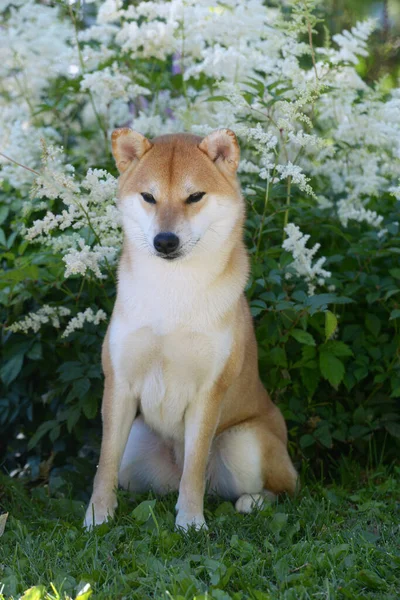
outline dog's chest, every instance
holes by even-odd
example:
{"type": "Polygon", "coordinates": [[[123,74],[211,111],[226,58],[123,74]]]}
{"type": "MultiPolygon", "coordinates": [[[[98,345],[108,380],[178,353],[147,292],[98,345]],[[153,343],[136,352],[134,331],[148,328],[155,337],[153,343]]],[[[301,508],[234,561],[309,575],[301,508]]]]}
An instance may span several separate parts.
{"type": "Polygon", "coordinates": [[[113,323],[110,336],[112,361],[119,378],[128,382],[133,397],[139,398],[142,415],[148,424],[165,437],[182,441],[184,434],[184,413],[189,404],[194,401],[201,402],[206,390],[210,389],[222,371],[231,350],[231,333],[227,330],[202,333],[180,328],[163,335],[158,334],[151,325],[135,328],[117,319],[113,323]]]}

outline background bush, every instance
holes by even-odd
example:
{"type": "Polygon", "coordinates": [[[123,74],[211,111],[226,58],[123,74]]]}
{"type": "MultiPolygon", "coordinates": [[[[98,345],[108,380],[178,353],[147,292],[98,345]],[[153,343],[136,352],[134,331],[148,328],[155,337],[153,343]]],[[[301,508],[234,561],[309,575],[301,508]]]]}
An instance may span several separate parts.
{"type": "MultiPolygon", "coordinates": [[[[0,452],[5,472],[28,475],[33,480],[47,480],[51,468],[53,486],[61,472],[83,490],[86,475],[90,478],[99,447],[102,382],[100,350],[115,294],[115,270],[121,238],[115,206],[116,172],[110,153],[110,132],[116,126],[130,126],[150,136],[186,129],[203,135],[215,127],[229,126],[238,134],[243,157],[240,176],[247,203],[246,240],[252,260],[252,273],[247,289],[259,341],[260,373],[274,401],[281,406],[289,426],[291,451],[297,460],[307,458],[313,467],[334,466],[341,456],[355,455],[359,460],[390,460],[398,453],[400,433],[400,295],[399,207],[400,203],[400,93],[394,68],[396,13],[385,13],[392,5],[382,3],[384,21],[359,24],[350,32],[331,38],[327,24],[337,23],[338,5],[317,6],[309,0],[287,3],[282,11],[259,1],[142,2],[131,5],[111,0],[91,3],[3,2],[4,60],[0,67],[2,148],[3,157],[0,217],[0,240],[3,270],[0,292],[3,327],[0,411],[0,452]],[[387,62],[367,53],[367,39],[371,34],[373,45],[386,34],[387,62]],[[39,28],[42,33],[38,48],[31,44],[39,28]]],[[[348,13],[338,16],[348,25],[348,13]]]]}

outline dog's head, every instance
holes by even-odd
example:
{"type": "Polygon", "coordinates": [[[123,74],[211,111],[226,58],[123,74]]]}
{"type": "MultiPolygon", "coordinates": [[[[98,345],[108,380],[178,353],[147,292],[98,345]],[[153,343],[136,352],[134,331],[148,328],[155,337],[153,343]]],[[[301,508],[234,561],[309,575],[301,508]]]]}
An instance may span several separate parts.
{"type": "Polygon", "coordinates": [[[216,130],[203,139],[194,135],[182,134],[160,136],[150,141],[141,134],[126,128],[114,130],[112,137],[112,150],[120,174],[119,191],[119,206],[122,213],[125,233],[138,251],[171,260],[222,250],[232,232],[243,220],[244,206],[236,176],[239,159],[239,147],[234,133],[227,129],[216,130]]]}

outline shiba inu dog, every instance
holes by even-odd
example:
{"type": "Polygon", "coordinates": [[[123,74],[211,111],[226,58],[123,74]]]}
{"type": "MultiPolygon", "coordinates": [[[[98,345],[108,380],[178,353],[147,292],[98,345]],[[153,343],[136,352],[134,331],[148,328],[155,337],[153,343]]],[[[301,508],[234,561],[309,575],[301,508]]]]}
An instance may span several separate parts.
{"type": "Polygon", "coordinates": [[[104,343],[102,359],[105,381],[102,409],[103,431],[100,460],[85,521],[88,528],[113,516],[116,505],[116,488],[118,484],[134,493],[152,489],[157,493],[179,490],[176,525],[182,528],[205,526],[203,507],[205,488],[235,502],[237,510],[247,513],[257,503],[282,492],[294,493],[297,475],[288,454],[286,425],[280,411],[271,401],[259,378],[257,360],[257,348],[251,315],[243,292],[249,271],[249,262],[243,240],[245,206],[236,175],[239,159],[239,147],[234,133],[226,129],[214,131],[203,139],[189,134],[165,135],[150,141],[138,133],[124,127],[113,132],[112,147],[119,173],[119,205],[123,221],[124,241],[115,306],[104,343]]]}

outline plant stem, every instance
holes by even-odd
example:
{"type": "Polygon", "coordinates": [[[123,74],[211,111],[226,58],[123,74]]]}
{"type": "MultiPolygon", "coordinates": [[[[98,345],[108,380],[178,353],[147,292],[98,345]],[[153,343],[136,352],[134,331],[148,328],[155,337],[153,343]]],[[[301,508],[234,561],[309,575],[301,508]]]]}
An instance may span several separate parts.
{"type": "Polygon", "coordinates": [[[40,174],[39,172],[18,162],[4,154],[5,153],[0,152],[0,156],[4,157],[5,158],[11,162],[39,176],[40,174]]]}
{"type": "Polygon", "coordinates": [[[310,47],[313,66],[315,74],[316,80],[318,82],[319,78],[316,66],[315,54],[313,46],[312,35],[312,30],[310,22],[307,13],[306,19],[308,32],[309,42],[310,47]]]}
{"type": "Polygon", "coordinates": [[[288,178],[287,187],[286,208],[284,216],[283,237],[283,241],[285,238],[285,227],[287,226],[288,222],[288,218],[291,199],[291,181],[292,179],[290,175],[288,178]]]}
{"type": "Polygon", "coordinates": [[[255,256],[256,260],[257,260],[259,253],[263,228],[266,215],[268,202],[269,198],[269,190],[270,180],[268,177],[265,196],[264,202],[264,206],[260,224],[258,236],[255,256]]]}
{"type": "MultiPolygon", "coordinates": [[[[107,129],[104,124],[97,110],[93,97],[91,90],[87,90],[94,113],[99,125],[99,126],[103,133],[105,143],[106,153],[109,154],[109,147],[107,135],[107,129]]],[[[74,28],[79,61],[80,63],[82,75],[83,75],[85,71],[85,67],[80,47],[78,36],[78,29],[76,20],[71,3],[69,6],[69,11],[74,28]]],[[[79,9],[79,3],[77,7],[79,9]]]]}

